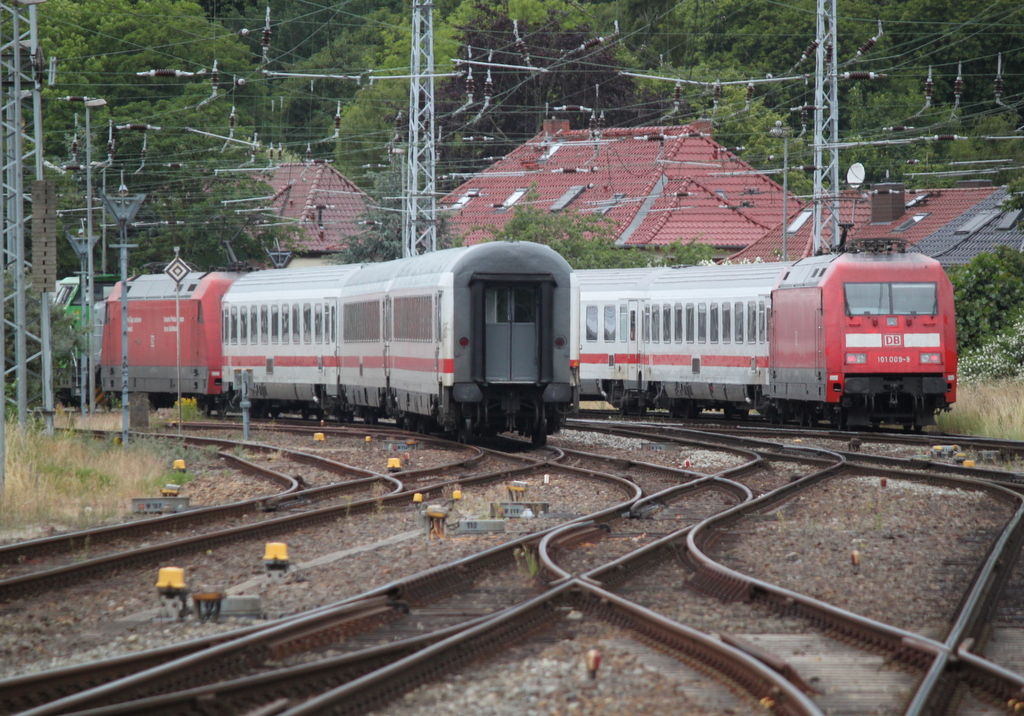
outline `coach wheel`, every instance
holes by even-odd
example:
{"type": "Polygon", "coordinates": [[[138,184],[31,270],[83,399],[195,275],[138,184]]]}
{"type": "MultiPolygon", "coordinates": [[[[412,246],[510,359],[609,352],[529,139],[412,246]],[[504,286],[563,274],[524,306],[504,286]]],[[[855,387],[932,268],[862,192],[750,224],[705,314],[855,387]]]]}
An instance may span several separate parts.
{"type": "Polygon", "coordinates": [[[466,417],[460,422],[458,430],[458,442],[463,443],[469,443],[473,437],[472,420],[470,417],[466,417]]]}

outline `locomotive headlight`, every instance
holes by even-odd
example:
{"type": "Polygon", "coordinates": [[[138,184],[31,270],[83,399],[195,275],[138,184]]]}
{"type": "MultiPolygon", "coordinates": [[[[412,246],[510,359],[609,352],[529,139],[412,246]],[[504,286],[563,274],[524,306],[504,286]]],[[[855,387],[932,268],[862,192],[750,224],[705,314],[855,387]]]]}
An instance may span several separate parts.
{"type": "Polygon", "coordinates": [[[941,353],[920,353],[920,362],[923,364],[941,364],[941,353]]]}
{"type": "Polygon", "coordinates": [[[867,362],[867,357],[865,353],[848,353],[846,356],[846,364],[851,365],[865,365],[867,362]]]}

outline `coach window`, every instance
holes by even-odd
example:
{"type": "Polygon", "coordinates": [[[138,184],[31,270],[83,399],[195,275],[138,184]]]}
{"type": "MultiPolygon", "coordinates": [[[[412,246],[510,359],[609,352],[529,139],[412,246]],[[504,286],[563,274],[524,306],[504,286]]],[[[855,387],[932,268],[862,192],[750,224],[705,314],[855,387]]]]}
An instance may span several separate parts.
{"type": "Polygon", "coordinates": [[[589,342],[596,342],[598,333],[598,306],[586,306],[586,340],[589,342]]]}
{"type": "Polygon", "coordinates": [[[281,342],[284,344],[290,344],[290,308],[288,304],[284,304],[281,308],[281,342]]]}
{"type": "Polygon", "coordinates": [[[756,303],[750,300],[747,304],[747,343],[755,343],[757,340],[757,320],[756,303]]]}
{"type": "Polygon", "coordinates": [[[620,342],[625,343],[629,334],[628,310],[626,305],[622,304],[619,308],[619,337],[620,342]]]}
{"type": "Polygon", "coordinates": [[[292,335],[294,344],[300,344],[300,339],[301,326],[300,321],[300,309],[299,304],[294,304],[292,307],[292,335]]]}
{"type": "Polygon", "coordinates": [[[279,341],[279,337],[280,333],[279,328],[280,321],[279,312],[279,306],[275,305],[271,307],[271,342],[276,345],[279,341]]]}
{"type": "Polygon", "coordinates": [[[269,331],[268,308],[266,305],[260,307],[261,342],[265,344],[269,343],[269,331]]]}
{"type": "Polygon", "coordinates": [[[250,307],[250,344],[257,344],[259,340],[258,327],[258,312],[257,307],[254,305],[250,307]]]}
{"type": "Polygon", "coordinates": [[[322,307],[319,303],[314,306],[314,342],[320,345],[323,341],[323,312],[322,307]]]}
{"type": "Polygon", "coordinates": [[[766,334],[766,316],[765,303],[762,299],[758,305],[758,332],[759,342],[764,343],[766,334]]]}
{"type": "Polygon", "coordinates": [[[698,331],[698,343],[702,344],[706,342],[707,334],[707,306],[703,303],[699,303],[697,313],[698,331]]]}
{"type": "Polygon", "coordinates": [[[712,303],[710,306],[710,315],[709,319],[710,323],[709,328],[709,337],[711,343],[718,343],[719,337],[719,303],[712,303]]]}
{"type": "Polygon", "coordinates": [[[649,343],[651,339],[650,325],[651,313],[651,308],[649,305],[644,307],[643,322],[642,330],[643,334],[642,341],[645,343],[649,343]]]}
{"type": "Polygon", "coordinates": [[[616,316],[615,312],[616,308],[614,305],[606,305],[604,308],[604,341],[614,343],[616,339],[616,316]]]}
{"type": "Polygon", "coordinates": [[[232,344],[238,344],[238,320],[237,307],[230,307],[230,339],[232,344]]]}
{"type": "Polygon", "coordinates": [[[672,308],[670,304],[666,304],[663,308],[663,342],[667,343],[671,342],[672,332],[671,334],[672,324],[672,308]]]}
{"type": "Polygon", "coordinates": [[[674,327],[675,343],[681,343],[683,338],[683,313],[682,304],[677,303],[674,307],[674,327]]]}
{"type": "Polygon", "coordinates": [[[660,306],[656,305],[652,307],[651,330],[651,342],[660,342],[660,324],[661,320],[660,315],[660,306]]]}
{"type": "Polygon", "coordinates": [[[686,305],[686,343],[694,343],[694,306],[692,303],[686,305]]]}
{"type": "Polygon", "coordinates": [[[230,314],[229,309],[226,307],[222,309],[222,341],[226,343],[229,339],[230,333],[230,314]]]}
{"type": "Polygon", "coordinates": [[[723,302],[722,307],[722,343],[730,343],[731,339],[731,304],[728,302],[723,302]]]}
{"type": "Polygon", "coordinates": [[[239,343],[245,345],[248,341],[248,307],[242,307],[239,313],[240,314],[239,335],[239,343]]]}
{"type": "Polygon", "coordinates": [[[743,343],[744,339],[744,304],[741,302],[735,302],[734,327],[734,339],[737,344],[743,343]]]}
{"type": "Polygon", "coordinates": [[[303,325],[302,329],[303,333],[303,342],[309,345],[312,341],[312,308],[310,303],[304,303],[302,308],[303,318],[303,325]]]}
{"type": "Polygon", "coordinates": [[[337,319],[336,306],[332,305],[330,307],[330,340],[332,344],[337,342],[337,319]]]}

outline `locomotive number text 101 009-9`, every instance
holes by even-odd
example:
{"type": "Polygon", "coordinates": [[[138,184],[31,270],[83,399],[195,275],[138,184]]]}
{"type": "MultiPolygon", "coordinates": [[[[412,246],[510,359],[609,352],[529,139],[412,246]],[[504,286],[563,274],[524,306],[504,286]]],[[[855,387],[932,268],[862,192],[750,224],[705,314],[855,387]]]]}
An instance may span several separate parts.
{"type": "Polygon", "coordinates": [[[878,361],[881,363],[911,363],[911,358],[907,356],[878,356],[878,361]]]}

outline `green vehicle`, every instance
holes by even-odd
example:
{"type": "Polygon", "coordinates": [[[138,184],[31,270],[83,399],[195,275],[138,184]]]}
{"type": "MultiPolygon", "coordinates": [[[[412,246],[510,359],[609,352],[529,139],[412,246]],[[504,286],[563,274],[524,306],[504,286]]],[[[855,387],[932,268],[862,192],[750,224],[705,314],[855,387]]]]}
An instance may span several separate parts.
{"type": "MultiPolygon", "coordinates": [[[[93,306],[104,301],[120,278],[118,274],[94,274],[94,287],[92,301],[86,300],[86,314],[84,323],[82,317],[81,276],[66,277],[58,281],[53,299],[54,305],[77,317],[76,324],[80,327],[92,321],[94,356],[93,365],[99,367],[104,313],[97,310],[93,318],[93,306]]],[[[58,400],[65,404],[79,404],[81,393],[80,387],[83,377],[76,355],[75,360],[76,366],[70,383],[64,382],[58,387],[58,400]]],[[[98,396],[97,403],[104,402],[104,396],[98,396]]]]}

